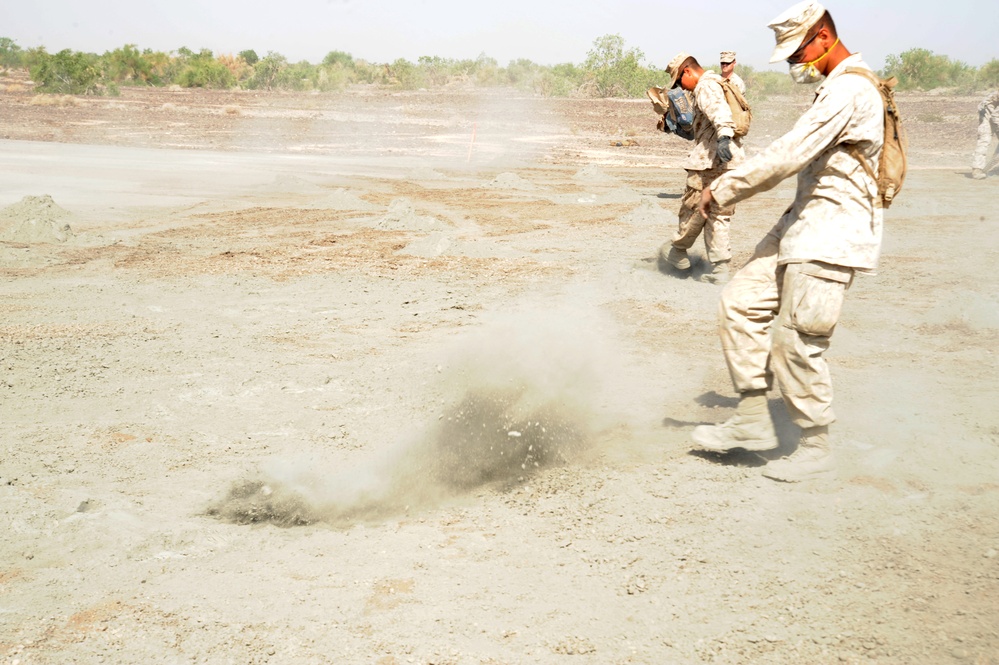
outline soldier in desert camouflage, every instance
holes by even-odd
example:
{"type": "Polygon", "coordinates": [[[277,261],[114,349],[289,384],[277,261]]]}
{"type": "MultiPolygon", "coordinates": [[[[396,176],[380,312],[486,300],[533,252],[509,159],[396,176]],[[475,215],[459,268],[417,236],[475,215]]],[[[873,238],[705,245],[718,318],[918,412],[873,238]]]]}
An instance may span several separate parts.
{"type": "Polygon", "coordinates": [[[883,214],[877,183],[860,165],[853,146],[871,164],[878,164],[884,138],[884,106],[878,90],[866,77],[844,71],[849,67],[869,69],[858,54],[851,54],[841,42],[830,15],[817,1],[805,0],[770,22],[777,41],[771,62],[787,61],[795,82],[806,83],[822,81],[812,105],[788,133],[739,167],[720,175],[702,194],[701,213],[710,215],[710,205],[732,206],[797,174],[796,199],[756,248],[753,256],[723,290],[719,310],[722,347],[733,383],[741,396],[734,416],[720,425],[695,427],[692,437],[698,449],[721,453],[739,449],[758,451],[778,448],[778,442],[768,409],[766,393],[775,378],[792,421],[802,429],[797,449],[792,456],[769,462],[762,473],[769,478],[790,482],[828,475],[835,469],[827,431],[833,420],[831,379],[823,354],[829,346],[847,290],[857,273],[873,273],[880,254],[883,214]]]}
{"type": "MultiPolygon", "coordinates": [[[[985,179],[987,175],[987,169],[989,165],[989,149],[993,134],[999,139],[999,89],[988,95],[979,105],[978,110],[979,116],[978,139],[972,165],[972,177],[976,179],[985,179]]],[[[999,154],[999,146],[998,144],[992,158],[999,154]]]]}
{"type": "Polygon", "coordinates": [[[666,70],[670,77],[668,88],[679,86],[692,93],[695,110],[693,147],[684,165],[687,172],[686,184],[679,211],[678,228],[671,241],[660,247],[660,258],[673,269],[682,273],[690,272],[691,263],[687,253],[703,230],[707,256],[712,268],[701,277],[705,282],[722,283],[728,279],[731,254],[729,227],[734,210],[733,206],[711,205],[707,216],[703,217],[698,213],[701,191],[727,170],[741,162],[744,156],[741,139],[735,136],[735,124],[721,85],[721,77],[713,71],[705,71],[691,55],[681,52],[671,60],[666,70]]]}
{"type": "Polygon", "coordinates": [[[746,88],[745,83],[741,77],[735,73],[736,55],[735,51],[722,51],[720,54],[720,62],[721,76],[732,83],[741,93],[745,94],[746,88]]]}

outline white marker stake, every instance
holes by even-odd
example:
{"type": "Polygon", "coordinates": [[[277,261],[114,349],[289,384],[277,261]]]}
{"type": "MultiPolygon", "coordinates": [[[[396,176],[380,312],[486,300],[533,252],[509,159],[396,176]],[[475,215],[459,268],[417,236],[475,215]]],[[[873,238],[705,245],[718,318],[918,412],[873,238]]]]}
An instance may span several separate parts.
{"type": "Polygon", "coordinates": [[[477,123],[473,123],[473,129],[470,143],[466,162],[470,163],[471,158],[472,154],[472,149],[474,144],[476,133],[477,123]]]}

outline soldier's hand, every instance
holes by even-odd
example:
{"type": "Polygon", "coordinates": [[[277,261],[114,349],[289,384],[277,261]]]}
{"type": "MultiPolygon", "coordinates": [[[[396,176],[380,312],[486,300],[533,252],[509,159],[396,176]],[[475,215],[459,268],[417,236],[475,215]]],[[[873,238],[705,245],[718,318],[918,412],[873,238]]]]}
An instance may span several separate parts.
{"type": "Polygon", "coordinates": [[[718,137],[717,144],[716,153],[721,162],[726,163],[732,159],[731,145],[731,137],[718,137]]]}
{"type": "Polygon", "coordinates": [[[701,216],[707,219],[708,217],[710,207],[714,199],[710,187],[705,187],[702,191],[700,204],[698,209],[701,216]]]}

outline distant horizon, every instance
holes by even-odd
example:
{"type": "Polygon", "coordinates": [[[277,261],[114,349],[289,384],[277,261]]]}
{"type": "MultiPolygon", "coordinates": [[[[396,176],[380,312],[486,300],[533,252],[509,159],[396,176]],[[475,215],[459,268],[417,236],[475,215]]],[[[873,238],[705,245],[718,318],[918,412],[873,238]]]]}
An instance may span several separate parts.
{"type": "MultiPolygon", "coordinates": [[[[579,6],[558,0],[543,5],[522,0],[509,0],[501,5],[468,6],[457,0],[370,1],[344,0],[294,0],[279,5],[248,9],[245,3],[227,0],[204,4],[194,0],[153,1],[139,7],[121,0],[108,0],[95,8],[62,0],[43,0],[32,5],[20,4],[5,8],[0,37],[9,37],[23,49],[43,47],[51,54],[65,49],[101,54],[131,43],[141,49],[173,53],[184,46],[195,52],[209,48],[215,56],[252,50],[262,57],[273,51],[294,62],[320,63],[330,51],[342,51],[359,60],[380,64],[404,59],[415,63],[422,56],[471,61],[485,55],[503,66],[522,58],[544,66],[583,63],[595,40],[606,35],[621,35],[626,48],[642,51],[645,66],[662,69],[676,52],[687,51],[705,63],[717,63],[720,50],[736,50],[739,62],[759,70],[782,70],[787,66],[768,63],[774,35],[765,24],[794,3],[783,0],[763,0],[750,6],[734,0],[718,0],[711,13],[695,11],[676,1],[625,0],[579,6]],[[673,26],[673,17],[682,17],[683,25],[673,26]]],[[[861,53],[871,67],[882,68],[887,57],[918,47],[977,68],[999,56],[993,29],[999,24],[999,1],[961,0],[944,4],[927,0],[885,0],[874,4],[856,0],[824,4],[832,13],[846,48],[861,53]]]]}

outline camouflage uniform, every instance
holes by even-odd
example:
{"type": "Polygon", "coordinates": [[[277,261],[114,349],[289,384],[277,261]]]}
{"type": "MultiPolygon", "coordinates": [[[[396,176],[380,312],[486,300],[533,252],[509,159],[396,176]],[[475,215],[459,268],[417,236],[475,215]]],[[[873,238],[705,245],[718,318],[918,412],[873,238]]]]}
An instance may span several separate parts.
{"type": "Polygon", "coordinates": [[[693,98],[696,111],[693,128],[694,145],[684,165],[688,175],[678,214],[678,229],[672,240],[672,246],[685,251],[691,248],[703,229],[708,260],[714,263],[731,260],[729,226],[735,208],[730,205],[712,205],[708,219],[703,218],[698,210],[702,190],[711,184],[723,173],[741,162],[744,156],[741,139],[734,137],[734,120],[720,84],[722,78],[714,71],[704,71],[693,91],[693,98]],[[717,141],[722,135],[732,138],[731,144],[732,158],[728,163],[722,163],[715,154],[717,141]]]}
{"type": "Polygon", "coordinates": [[[734,72],[727,79],[743,94],[745,94],[746,88],[745,83],[741,77],[734,72]]]}
{"type": "MultiPolygon", "coordinates": [[[[999,138],[999,89],[983,99],[978,108],[979,117],[978,140],[973,159],[972,168],[984,172],[990,162],[988,154],[993,133],[999,138]]],[[[993,156],[999,155],[999,145],[993,156]]]]}
{"type": "Polygon", "coordinates": [[[817,89],[815,102],[788,133],[741,166],[718,177],[711,190],[719,206],[728,206],[773,187],[791,175],[798,174],[795,201],[756,248],[754,255],[723,290],[719,311],[723,350],[735,388],[740,392],[767,389],[775,376],[793,421],[802,428],[823,427],[834,421],[831,381],[823,353],[828,347],[846,292],[856,272],[871,272],[876,268],[881,244],[883,214],[877,193],[877,185],[846,147],[855,143],[869,163],[878,164],[883,141],[883,104],[877,89],[862,76],[842,73],[846,67],[865,67],[858,53],[843,60],[817,89]]]}

